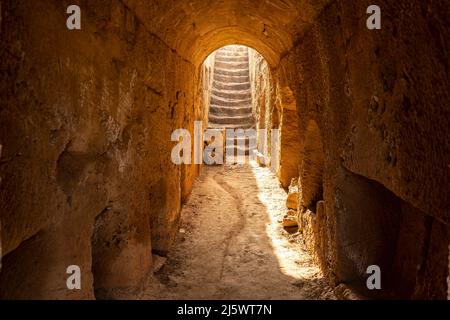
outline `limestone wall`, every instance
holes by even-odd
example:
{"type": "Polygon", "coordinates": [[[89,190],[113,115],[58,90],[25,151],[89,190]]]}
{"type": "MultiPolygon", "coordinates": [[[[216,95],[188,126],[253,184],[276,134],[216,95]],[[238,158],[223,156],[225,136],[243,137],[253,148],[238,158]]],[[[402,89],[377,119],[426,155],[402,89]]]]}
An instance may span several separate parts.
{"type": "Polygon", "coordinates": [[[181,203],[186,200],[199,167],[172,165],[170,135],[175,128],[187,128],[193,132],[194,120],[206,120],[208,93],[206,70],[200,67],[206,57],[221,46],[238,43],[251,46],[267,60],[253,52],[250,61],[253,83],[254,111],[259,127],[281,129],[278,174],[284,187],[292,178],[299,177],[299,214],[308,247],[314,250],[328,279],[334,285],[344,283],[365,294],[374,295],[364,289],[367,265],[380,264],[385,290],[380,293],[381,297],[442,298],[447,297],[450,209],[446,187],[450,184],[448,48],[448,1],[377,1],[382,10],[382,31],[371,31],[366,28],[366,9],[372,2],[339,0],[293,1],[211,0],[206,7],[204,1],[129,0],[75,1],[83,8],[82,31],[69,31],[65,26],[69,1],[49,0],[22,1],[0,0],[0,84],[0,143],[3,147],[0,164],[0,207],[2,267],[0,275],[0,298],[88,298],[115,297],[140,288],[151,275],[151,254],[166,255],[176,234],[181,203]],[[66,267],[73,264],[82,267],[82,291],[66,291],[66,267]]]}
{"type": "MultiPolygon", "coordinates": [[[[252,110],[256,123],[256,128],[258,131],[257,143],[260,154],[258,160],[260,164],[270,166],[272,161],[277,161],[277,154],[272,154],[274,150],[271,147],[271,129],[280,129],[278,111],[278,107],[275,102],[274,80],[272,74],[269,64],[261,54],[255,50],[249,49],[249,68],[252,96],[252,110]],[[263,129],[267,130],[265,136],[262,132],[263,129]],[[262,159],[264,153],[266,160],[262,159]]],[[[274,152],[279,153],[279,149],[274,152]]]]}
{"type": "MultiPolygon", "coordinates": [[[[311,132],[311,122],[317,124],[319,134],[314,138],[323,145],[324,158],[320,184],[324,187],[325,212],[316,218],[316,247],[327,275],[337,283],[350,283],[357,287],[364,283],[365,271],[368,264],[381,264],[386,286],[399,290],[405,297],[428,298],[442,298],[446,296],[445,279],[448,273],[446,262],[448,247],[441,245],[449,240],[449,205],[447,193],[440,188],[449,184],[449,143],[448,137],[449,99],[446,56],[449,44],[442,37],[448,24],[444,12],[445,2],[439,1],[428,4],[419,1],[379,2],[384,18],[381,32],[367,30],[364,13],[369,2],[335,1],[323,11],[299,39],[296,46],[282,58],[277,73],[281,83],[286,83],[293,91],[296,100],[302,150],[306,150],[311,132]]],[[[301,151],[300,168],[319,170],[311,153],[301,151]]],[[[305,194],[318,183],[313,178],[311,183],[299,183],[305,194]]],[[[301,197],[301,206],[315,206],[301,197]]],[[[300,176],[311,174],[301,169],[300,176]]]]}
{"type": "MultiPolygon", "coordinates": [[[[428,5],[418,1],[392,3],[388,1],[377,3],[382,9],[382,31],[367,30],[365,11],[370,2],[351,3],[343,1],[334,1],[316,16],[315,20],[299,34],[292,48],[285,52],[277,66],[270,68],[261,55],[253,51],[250,61],[254,107],[258,128],[280,128],[280,166],[278,172],[281,184],[287,188],[292,178],[299,176],[299,224],[305,243],[319,259],[323,269],[333,284],[345,283],[367,295],[375,295],[365,289],[366,268],[373,263],[381,266],[386,291],[374,294],[386,297],[392,294],[407,298],[444,298],[446,294],[447,261],[449,232],[449,203],[440,186],[449,185],[448,129],[446,121],[449,117],[445,54],[449,43],[442,38],[446,28],[445,3],[441,1],[428,5]]],[[[262,55],[267,58],[264,48],[260,47],[262,55]]]]}
{"type": "Polygon", "coordinates": [[[175,128],[192,128],[195,118],[202,120],[201,75],[193,65],[181,57],[147,29],[121,1],[79,1],[83,8],[82,31],[69,31],[66,27],[68,1],[37,1],[2,1],[1,60],[0,142],[3,146],[0,175],[3,179],[0,191],[0,211],[3,265],[0,277],[0,298],[94,298],[94,288],[100,297],[118,296],[120,292],[111,288],[138,289],[148,278],[151,267],[151,251],[164,255],[168,251],[176,231],[182,194],[186,197],[198,169],[194,166],[182,167],[172,165],[170,135],[175,128]],[[66,268],[70,265],[80,265],[82,273],[82,290],[68,291],[66,287],[66,268]]]}

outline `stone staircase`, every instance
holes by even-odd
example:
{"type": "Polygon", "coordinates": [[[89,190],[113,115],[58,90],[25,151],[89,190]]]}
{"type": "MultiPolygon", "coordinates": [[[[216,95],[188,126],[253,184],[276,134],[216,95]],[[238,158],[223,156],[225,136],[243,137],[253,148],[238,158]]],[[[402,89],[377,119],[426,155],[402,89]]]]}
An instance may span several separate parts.
{"type": "MultiPolygon", "coordinates": [[[[209,128],[214,129],[223,129],[223,133],[225,138],[225,129],[255,129],[255,120],[252,113],[252,102],[251,89],[249,75],[249,65],[248,48],[243,46],[228,46],[217,50],[215,57],[214,74],[209,111],[209,128]]],[[[249,137],[227,137],[225,145],[227,152],[232,152],[228,149],[233,149],[236,156],[239,149],[245,155],[250,155],[249,142],[256,143],[256,136],[249,137]],[[242,145],[246,145],[242,151],[242,145]]]]}

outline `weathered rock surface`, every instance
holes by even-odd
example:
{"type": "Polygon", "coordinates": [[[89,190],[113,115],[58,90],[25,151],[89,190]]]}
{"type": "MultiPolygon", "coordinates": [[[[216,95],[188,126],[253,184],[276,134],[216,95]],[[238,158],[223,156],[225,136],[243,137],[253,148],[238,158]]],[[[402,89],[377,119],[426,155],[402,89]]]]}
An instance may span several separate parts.
{"type": "MultiPolygon", "coordinates": [[[[251,97],[241,92],[238,99],[253,101],[252,110],[258,128],[281,129],[279,149],[273,151],[270,139],[258,142],[269,149],[281,182],[286,187],[292,177],[299,176],[299,224],[305,237],[331,284],[348,283],[362,295],[374,295],[364,288],[367,265],[379,264],[387,275],[382,297],[444,299],[448,296],[450,225],[450,204],[446,190],[450,182],[450,156],[448,55],[449,1],[377,1],[382,10],[382,30],[370,31],[366,28],[367,1],[280,1],[224,0],[201,1],[129,0],[79,1],[83,15],[81,32],[65,29],[67,3],[55,0],[16,1],[2,0],[0,8],[1,26],[0,49],[0,143],[3,147],[0,165],[0,194],[1,252],[0,298],[88,299],[120,296],[120,291],[138,290],[152,274],[152,253],[166,256],[178,229],[180,206],[186,200],[199,169],[196,165],[174,166],[170,159],[172,130],[183,127],[193,132],[193,120],[207,120],[208,68],[200,69],[205,58],[217,48],[238,42],[256,49],[261,55],[250,52],[249,74],[251,97]],[[82,269],[82,290],[66,291],[66,267],[75,263],[82,269]]],[[[232,74],[223,69],[217,73],[217,79],[245,77],[242,70],[232,74]]],[[[232,90],[243,90],[240,82],[232,90]]]]}
{"type": "Polygon", "coordinates": [[[445,2],[435,2],[425,11],[425,4],[419,1],[406,3],[382,1],[383,14],[391,15],[393,19],[385,20],[382,32],[372,33],[365,28],[364,3],[337,1],[327,7],[290,53],[280,63],[280,75],[293,89],[298,105],[300,140],[303,145],[300,169],[300,196],[302,204],[313,211],[318,200],[325,199],[325,217],[316,216],[315,248],[324,269],[331,271],[328,276],[338,282],[352,281],[364,294],[372,294],[364,290],[365,269],[371,264],[377,264],[395,279],[386,279],[385,285],[398,296],[410,298],[445,298],[445,278],[448,272],[445,258],[448,254],[447,244],[449,240],[449,202],[438,186],[449,185],[449,171],[437,163],[449,163],[448,144],[448,126],[441,120],[449,118],[447,80],[443,73],[448,42],[438,36],[444,31],[446,18],[441,14],[445,2]],[[429,252],[426,258],[422,255],[423,249],[429,252]],[[414,41],[409,43],[410,35],[414,33],[414,41]],[[315,152],[320,143],[322,152],[315,152]]]}
{"type": "Polygon", "coordinates": [[[69,31],[65,26],[66,8],[61,1],[1,1],[0,141],[3,146],[0,174],[2,181],[0,192],[0,212],[3,265],[0,275],[0,298],[92,299],[95,292],[101,292],[101,297],[114,297],[117,291],[138,288],[146,281],[152,269],[151,252],[168,252],[176,232],[182,194],[186,195],[197,172],[196,166],[179,167],[172,164],[170,135],[175,128],[183,127],[191,130],[195,119],[202,119],[200,81],[192,64],[181,57],[145,27],[135,13],[120,1],[82,2],[82,31],[69,31]],[[66,287],[66,268],[73,264],[81,266],[82,290],[69,291],[66,287]]]}
{"type": "Polygon", "coordinates": [[[298,199],[299,195],[298,182],[298,178],[293,178],[291,181],[288,192],[287,200],[286,201],[286,205],[288,209],[297,210],[298,208],[298,199]]]}
{"type": "MultiPolygon", "coordinates": [[[[439,36],[449,27],[444,12],[449,10],[445,1],[436,1],[428,6],[419,1],[392,4],[389,0],[378,3],[384,14],[393,18],[383,20],[382,30],[373,32],[366,29],[365,3],[335,1],[325,8],[282,59],[275,69],[274,75],[257,79],[255,96],[260,96],[258,116],[266,126],[280,128],[281,101],[287,96],[294,100],[297,112],[300,149],[298,155],[299,177],[299,224],[306,241],[333,283],[350,282],[363,294],[372,295],[364,289],[365,269],[369,264],[379,264],[395,277],[387,280],[386,296],[413,298],[446,298],[447,292],[446,277],[449,273],[447,264],[450,218],[450,202],[440,188],[450,183],[450,171],[441,163],[449,163],[448,126],[443,119],[449,119],[448,79],[444,74],[447,69],[448,41],[439,36]],[[426,258],[422,252],[430,252],[426,258]]],[[[281,144],[280,156],[290,154],[289,148],[281,144]]],[[[258,61],[255,70],[262,69],[264,64],[258,61]]],[[[282,164],[278,176],[283,177],[282,164]]],[[[255,47],[264,55],[263,48],[255,47]]]]}

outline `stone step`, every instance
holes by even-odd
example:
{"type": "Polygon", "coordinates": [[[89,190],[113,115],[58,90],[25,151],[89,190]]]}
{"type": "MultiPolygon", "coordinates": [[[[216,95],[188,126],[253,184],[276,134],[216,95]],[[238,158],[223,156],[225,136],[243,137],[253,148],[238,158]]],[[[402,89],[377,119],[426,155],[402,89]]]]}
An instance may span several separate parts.
{"type": "Polygon", "coordinates": [[[249,76],[249,69],[242,69],[228,70],[219,68],[215,68],[214,70],[214,74],[217,75],[236,76],[249,76]]]}
{"type": "Polygon", "coordinates": [[[225,124],[227,125],[221,124],[217,124],[210,121],[208,125],[208,128],[211,129],[248,129],[254,129],[255,125],[254,123],[250,124],[243,125],[237,124],[225,124]]]}
{"type": "Polygon", "coordinates": [[[239,76],[222,75],[220,74],[214,73],[214,80],[226,83],[245,83],[249,82],[249,75],[239,76]]]}
{"type": "Polygon", "coordinates": [[[233,155],[246,155],[246,156],[250,155],[252,150],[247,147],[243,148],[235,146],[226,146],[224,149],[224,155],[228,155],[226,154],[233,155]]]}
{"type": "Polygon", "coordinates": [[[224,147],[228,150],[246,150],[257,149],[256,144],[253,145],[251,149],[250,146],[247,142],[245,145],[243,145],[233,144],[232,142],[227,144],[227,142],[225,142],[225,146],[224,147]]]}
{"type": "Polygon", "coordinates": [[[244,62],[248,62],[249,58],[249,56],[247,55],[226,55],[216,54],[215,59],[215,61],[223,62],[224,61],[232,61],[236,62],[237,61],[244,62]]]}
{"type": "Polygon", "coordinates": [[[215,59],[216,62],[233,62],[244,63],[248,63],[248,56],[220,56],[216,54],[215,59]]]}
{"type": "Polygon", "coordinates": [[[230,113],[231,112],[234,114],[239,115],[252,114],[252,106],[250,105],[245,106],[241,107],[229,107],[225,106],[210,105],[210,106],[209,110],[210,114],[221,115],[226,115],[230,113]]]}
{"type": "Polygon", "coordinates": [[[235,159],[229,159],[232,157],[226,158],[228,157],[224,157],[225,163],[228,165],[242,165],[248,163],[249,163],[249,157],[247,156],[237,156],[233,158],[235,159]]]}
{"type": "Polygon", "coordinates": [[[217,62],[224,62],[229,63],[227,62],[240,63],[248,63],[249,59],[249,57],[247,54],[235,55],[226,55],[216,54],[214,60],[217,62]]]}
{"type": "Polygon", "coordinates": [[[248,143],[249,139],[256,142],[257,136],[256,130],[253,128],[233,128],[233,133],[228,136],[227,136],[225,128],[223,126],[220,128],[212,128],[208,127],[208,129],[210,129],[221,130],[223,136],[227,142],[230,141],[229,143],[233,144],[233,140],[236,144],[241,141],[245,139],[245,143],[248,143]],[[246,129],[252,129],[252,131],[249,131],[245,132],[246,129]],[[245,130],[243,131],[239,131],[239,129],[245,130]]]}
{"type": "Polygon", "coordinates": [[[230,90],[224,91],[226,90],[221,90],[213,89],[211,93],[211,97],[213,97],[221,99],[221,98],[225,99],[240,100],[251,99],[251,94],[250,90],[236,91],[238,90],[230,90]]]}
{"type": "Polygon", "coordinates": [[[228,114],[211,112],[209,114],[209,119],[213,122],[215,123],[226,124],[228,120],[230,124],[234,124],[239,123],[247,124],[249,122],[253,122],[253,115],[251,114],[245,113],[247,114],[229,113],[228,114]]]}
{"type": "MultiPolygon", "coordinates": [[[[236,136],[237,132],[233,132],[236,134],[233,136],[226,136],[225,138],[227,142],[232,144],[234,142],[235,144],[242,143],[242,142],[247,143],[251,140],[254,142],[256,142],[257,137],[256,136],[256,131],[254,134],[246,135],[240,135],[236,136]]],[[[225,132],[224,135],[226,135],[225,132]]]]}
{"type": "MultiPolygon", "coordinates": [[[[211,128],[218,129],[250,129],[255,127],[255,121],[252,111],[252,105],[251,86],[249,76],[249,53],[248,48],[242,46],[238,47],[233,46],[231,47],[225,47],[217,51],[215,56],[214,79],[212,87],[209,114],[209,123],[211,128]]],[[[243,137],[244,141],[248,143],[248,138],[243,137]]],[[[232,138],[230,142],[235,142],[232,138]]]]}
{"type": "Polygon", "coordinates": [[[232,107],[235,106],[237,107],[251,104],[252,100],[251,98],[249,99],[237,100],[239,99],[234,100],[228,99],[219,98],[214,96],[211,96],[211,99],[210,104],[216,105],[219,106],[228,106],[232,107]]]}
{"type": "Polygon", "coordinates": [[[221,49],[217,50],[216,54],[218,55],[229,56],[239,56],[248,55],[248,49],[244,48],[246,49],[238,50],[229,50],[221,49]]]}
{"type": "Polygon", "coordinates": [[[254,151],[258,151],[256,147],[250,149],[249,147],[241,148],[242,147],[232,146],[226,146],[224,145],[222,150],[222,154],[225,156],[226,155],[247,155],[254,154],[254,151]]]}
{"type": "Polygon", "coordinates": [[[254,122],[253,115],[245,115],[241,116],[237,115],[235,116],[216,116],[210,113],[209,117],[209,121],[216,124],[239,124],[246,125],[250,124],[250,125],[254,122]]]}
{"type": "Polygon", "coordinates": [[[212,123],[219,124],[238,124],[247,125],[253,123],[253,116],[251,115],[233,115],[235,114],[229,115],[217,115],[211,114],[209,115],[209,119],[212,123]]]}
{"type": "Polygon", "coordinates": [[[232,45],[228,46],[225,46],[217,50],[222,51],[242,51],[247,50],[247,47],[239,45],[232,45]]]}
{"type": "Polygon", "coordinates": [[[246,155],[246,156],[250,155],[251,151],[252,150],[256,150],[256,148],[253,148],[251,149],[247,147],[243,148],[235,146],[226,146],[224,145],[222,150],[222,154],[224,155],[228,154],[237,156],[239,151],[239,155],[246,155]]]}
{"type": "Polygon", "coordinates": [[[228,71],[232,71],[241,69],[248,70],[249,66],[248,62],[221,62],[216,60],[215,63],[215,68],[220,68],[228,71]]]}
{"type": "Polygon", "coordinates": [[[247,48],[240,50],[233,50],[223,49],[224,48],[217,50],[217,52],[215,53],[222,54],[248,54],[248,50],[247,48]]]}
{"type": "Polygon", "coordinates": [[[240,83],[227,83],[219,81],[213,81],[213,88],[220,90],[250,90],[251,88],[250,82],[240,83]]]}

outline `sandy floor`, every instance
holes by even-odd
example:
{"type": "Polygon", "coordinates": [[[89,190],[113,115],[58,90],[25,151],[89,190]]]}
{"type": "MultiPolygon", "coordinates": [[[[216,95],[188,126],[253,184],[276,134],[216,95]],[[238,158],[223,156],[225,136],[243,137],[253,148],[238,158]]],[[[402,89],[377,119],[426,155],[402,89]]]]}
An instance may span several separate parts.
{"type": "Polygon", "coordinates": [[[270,170],[253,165],[246,166],[228,166],[206,167],[196,182],[191,197],[183,209],[181,226],[177,241],[166,264],[156,275],[160,282],[147,290],[140,298],[147,299],[334,299],[331,289],[327,287],[318,267],[314,265],[306,252],[302,250],[298,240],[299,234],[290,235],[282,228],[280,222],[286,212],[285,201],[287,196],[270,170]]]}

